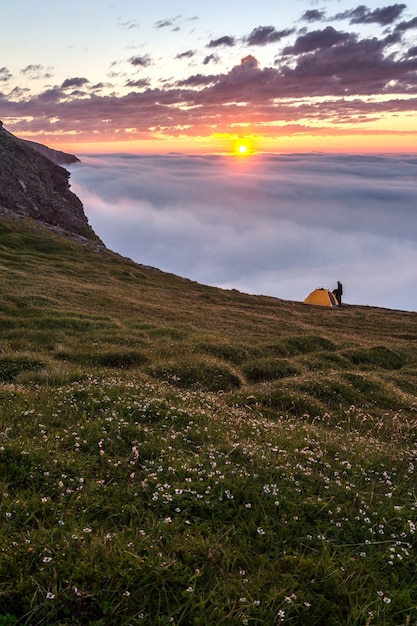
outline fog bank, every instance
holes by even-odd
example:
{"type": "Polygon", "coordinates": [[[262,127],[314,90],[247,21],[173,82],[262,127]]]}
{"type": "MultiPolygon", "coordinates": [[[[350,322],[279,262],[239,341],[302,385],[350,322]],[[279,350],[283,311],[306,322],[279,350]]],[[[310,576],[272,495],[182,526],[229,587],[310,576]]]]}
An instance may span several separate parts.
{"type": "Polygon", "coordinates": [[[140,263],[158,268],[205,284],[300,301],[314,288],[322,286],[334,288],[338,279],[343,282],[346,302],[417,311],[417,189],[416,184],[417,156],[363,156],[303,154],[237,157],[168,155],[160,156],[138,155],[83,156],[81,164],[70,167],[72,190],[80,197],[91,225],[109,248],[140,263]]]}

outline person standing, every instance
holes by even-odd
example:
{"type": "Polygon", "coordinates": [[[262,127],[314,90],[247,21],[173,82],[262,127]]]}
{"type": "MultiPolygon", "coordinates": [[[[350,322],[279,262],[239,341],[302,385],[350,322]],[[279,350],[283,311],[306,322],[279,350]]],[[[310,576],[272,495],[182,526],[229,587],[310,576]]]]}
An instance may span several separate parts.
{"type": "Polygon", "coordinates": [[[342,301],[343,289],[342,283],[339,281],[337,281],[337,288],[333,290],[332,294],[333,293],[334,294],[339,305],[340,306],[342,305],[342,301]]]}

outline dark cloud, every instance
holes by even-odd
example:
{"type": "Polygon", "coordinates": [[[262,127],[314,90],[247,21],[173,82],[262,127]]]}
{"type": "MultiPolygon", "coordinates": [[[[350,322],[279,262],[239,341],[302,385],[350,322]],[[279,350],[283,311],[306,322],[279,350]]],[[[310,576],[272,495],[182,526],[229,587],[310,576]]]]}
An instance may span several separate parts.
{"type": "Polygon", "coordinates": [[[312,22],[317,21],[323,21],[325,18],[325,12],[321,10],[309,10],[305,11],[301,18],[302,21],[312,22]]]}
{"type": "Polygon", "coordinates": [[[61,88],[64,89],[74,87],[81,87],[89,83],[89,80],[85,78],[81,77],[74,77],[72,78],[67,79],[62,83],[61,88]]]}
{"type": "Polygon", "coordinates": [[[136,67],[147,67],[151,65],[152,61],[151,57],[148,55],[144,55],[142,56],[135,56],[130,58],[129,61],[130,64],[136,67]]]}
{"type": "Polygon", "coordinates": [[[255,45],[262,46],[268,44],[277,42],[293,33],[295,29],[286,29],[278,31],[272,26],[259,26],[252,31],[244,40],[247,44],[251,45],[255,45]]]}
{"type": "Polygon", "coordinates": [[[396,24],[395,31],[398,32],[404,32],[408,30],[417,28],[417,17],[416,17],[412,19],[411,20],[402,22],[397,25],[396,24]]]}
{"type": "Polygon", "coordinates": [[[0,82],[5,82],[9,81],[12,77],[12,75],[10,71],[9,71],[7,67],[1,67],[0,70],[0,82]]]}
{"type": "Polygon", "coordinates": [[[415,157],[300,155],[252,157],[244,163],[225,157],[144,156],[110,157],[83,158],[83,163],[72,168],[72,188],[82,200],[91,225],[110,248],[141,263],[202,282],[253,293],[261,293],[288,299],[301,300],[314,288],[322,286],[333,288],[338,279],[344,283],[347,302],[404,309],[417,310],[416,246],[417,224],[415,218],[415,157]]]}
{"type": "Polygon", "coordinates": [[[222,46],[231,47],[235,46],[236,42],[234,37],[230,36],[222,36],[222,37],[210,41],[207,45],[208,48],[212,48],[222,46]]]}
{"type": "Polygon", "coordinates": [[[211,63],[218,63],[220,60],[219,56],[215,54],[206,55],[203,61],[203,65],[207,65],[211,63]]]}
{"type": "Polygon", "coordinates": [[[407,56],[411,58],[412,57],[417,57],[417,46],[416,46],[409,49],[408,52],[407,56]]]}
{"type": "Polygon", "coordinates": [[[305,54],[298,57],[296,68],[284,68],[283,72],[292,83],[295,92],[295,80],[302,81],[304,92],[317,95],[329,93],[365,95],[366,94],[388,93],[392,88],[392,81],[396,81],[396,88],[417,92],[417,62],[412,60],[396,61],[391,57],[384,55],[385,49],[385,42],[374,38],[357,41],[353,38],[348,38],[344,44],[316,50],[314,54],[305,54]]]}
{"type": "Polygon", "coordinates": [[[398,19],[407,7],[405,4],[395,4],[386,7],[369,10],[365,5],[360,5],[356,8],[345,11],[336,15],[334,19],[348,19],[351,24],[359,24],[376,23],[383,26],[390,25],[398,19]]]}
{"type": "Polygon", "coordinates": [[[145,88],[149,87],[150,83],[150,79],[139,79],[137,80],[127,80],[125,84],[127,87],[138,88],[145,88]]]}
{"type": "Polygon", "coordinates": [[[192,50],[188,50],[186,51],[185,51],[176,55],[175,58],[178,59],[191,58],[195,56],[196,52],[192,50]]]}
{"type": "Polygon", "coordinates": [[[13,98],[19,98],[23,97],[28,93],[31,91],[27,88],[15,87],[11,90],[10,95],[13,98]]]}
{"type": "Polygon", "coordinates": [[[295,41],[294,45],[286,47],[283,52],[285,54],[301,54],[314,51],[320,49],[324,49],[329,48],[338,44],[348,42],[356,39],[356,37],[350,33],[343,32],[335,30],[333,27],[329,26],[322,30],[312,31],[306,34],[300,35],[295,41]]]}
{"type": "Polygon", "coordinates": [[[34,100],[39,104],[39,102],[42,106],[49,105],[54,105],[60,101],[63,98],[64,94],[61,88],[57,87],[53,87],[46,90],[38,95],[34,100]]]}
{"type": "Polygon", "coordinates": [[[177,84],[180,87],[197,87],[214,83],[218,80],[218,76],[197,74],[189,77],[185,79],[178,81],[177,84]]]}

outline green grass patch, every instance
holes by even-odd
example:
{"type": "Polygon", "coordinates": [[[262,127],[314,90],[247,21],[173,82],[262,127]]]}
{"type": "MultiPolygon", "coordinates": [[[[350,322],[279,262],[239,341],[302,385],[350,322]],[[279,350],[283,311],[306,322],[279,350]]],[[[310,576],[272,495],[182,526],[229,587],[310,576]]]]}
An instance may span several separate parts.
{"type": "Polygon", "coordinates": [[[191,361],[171,363],[157,366],[149,370],[150,374],[156,378],[182,388],[188,389],[212,391],[229,391],[241,386],[241,381],[238,375],[226,366],[208,362],[195,360],[191,361]]]}
{"type": "Polygon", "coordinates": [[[399,354],[390,349],[385,346],[377,346],[369,349],[353,349],[345,352],[344,356],[352,362],[353,364],[361,366],[372,366],[390,370],[401,369],[406,363],[405,359],[399,354]]]}
{"type": "Polygon", "coordinates": [[[102,367],[124,369],[136,368],[145,365],[148,361],[148,357],[141,352],[135,351],[124,351],[110,350],[112,351],[98,352],[93,351],[88,353],[72,353],[63,351],[56,354],[56,358],[91,367],[102,367]]]}
{"type": "Polygon", "coordinates": [[[242,368],[243,373],[248,381],[255,383],[263,381],[270,381],[278,379],[297,375],[300,372],[298,368],[287,360],[283,359],[264,358],[246,362],[242,368]]]}
{"type": "Polygon", "coordinates": [[[7,382],[13,381],[20,373],[27,371],[35,371],[44,367],[44,362],[27,356],[6,356],[4,357],[0,357],[0,381],[7,382]]]}

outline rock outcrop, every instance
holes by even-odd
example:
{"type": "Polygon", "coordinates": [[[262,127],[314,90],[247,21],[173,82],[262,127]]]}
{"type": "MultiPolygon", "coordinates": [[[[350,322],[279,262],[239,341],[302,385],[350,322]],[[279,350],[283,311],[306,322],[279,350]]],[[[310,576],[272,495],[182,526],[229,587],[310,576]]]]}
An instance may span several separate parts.
{"type": "Polygon", "coordinates": [[[71,237],[79,239],[85,239],[104,246],[89,224],[81,201],[70,189],[69,181],[70,173],[65,169],[33,148],[30,143],[16,137],[4,129],[3,125],[0,121],[0,212],[18,217],[29,217],[71,237]]]}
{"type": "Polygon", "coordinates": [[[81,162],[75,155],[69,154],[62,151],[55,150],[44,145],[39,143],[27,140],[23,140],[25,144],[32,148],[50,160],[55,164],[63,166],[81,162]]]}

